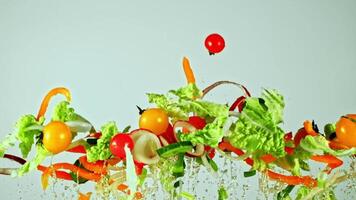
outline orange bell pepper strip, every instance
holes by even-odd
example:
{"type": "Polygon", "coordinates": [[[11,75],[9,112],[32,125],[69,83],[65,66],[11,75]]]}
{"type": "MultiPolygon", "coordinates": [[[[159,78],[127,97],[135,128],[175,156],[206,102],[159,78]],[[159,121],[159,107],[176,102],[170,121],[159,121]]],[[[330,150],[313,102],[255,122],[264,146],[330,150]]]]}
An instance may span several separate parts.
{"type": "Polygon", "coordinates": [[[316,187],[317,185],[317,181],[311,177],[309,176],[290,176],[284,175],[274,172],[270,170],[267,170],[266,174],[270,179],[278,181],[285,183],[289,185],[298,185],[302,184],[308,187],[316,187]]]}
{"type": "Polygon", "coordinates": [[[351,148],[347,146],[338,142],[336,137],[334,140],[329,141],[329,146],[331,149],[338,150],[348,149],[351,148]]]}
{"type": "Polygon", "coordinates": [[[307,134],[313,136],[317,136],[318,134],[313,128],[312,122],[308,121],[310,120],[305,120],[307,121],[304,121],[303,126],[304,124],[304,128],[307,134]]]}
{"type": "MultiPolygon", "coordinates": [[[[239,156],[243,156],[245,153],[241,150],[233,146],[228,142],[224,141],[220,142],[218,146],[222,151],[227,151],[225,150],[232,152],[233,152],[237,155],[239,156]]],[[[248,165],[253,166],[253,160],[250,158],[246,158],[245,161],[248,165]]]]}
{"type": "Polygon", "coordinates": [[[57,87],[59,88],[55,88],[49,91],[42,101],[40,108],[38,112],[37,117],[36,119],[38,120],[43,116],[45,115],[48,105],[52,97],[58,94],[61,94],[65,96],[67,100],[67,101],[71,101],[71,95],[69,90],[63,87],[57,87]]]}
{"type": "Polygon", "coordinates": [[[80,145],[77,146],[70,149],[66,150],[67,152],[76,153],[84,153],[85,155],[86,151],[86,150],[84,146],[80,145]]]}
{"type": "Polygon", "coordinates": [[[195,82],[195,77],[192,69],[190,65],[189,61],[185,56],[183,59],[183,67],[185,74],[188,84],[192,84],[190,83],[194,84],[195,82]]]}
{"type": "Polygon", "coordinates": [[[277,158],[270,154],[266,154],[260,157],[260,159],[262,159],[266,164],[267,162],[267,164],[275,161],[276,159],[277,161],[277,158]]]}
{"type": "Polygon", "coordinates": [[[100,174],[105,174],[107,173],[106,166],[104,162],[105,161],[100,160],[95,162],[88,162],[87,160],[87,156],[83,156],[79,158],[79,162],[81,163],[84,168],[95,173],[100,174]]]}
{"type": "Polygon", "coordinates": [[[327,154],[325,155],[313,155],[310,159],[318,162],[327,163],[327,166],[330,168],[325,172],[329,173],[334,169],[342,165],[343,163],[343,161],[332,155],[327,154]]]}

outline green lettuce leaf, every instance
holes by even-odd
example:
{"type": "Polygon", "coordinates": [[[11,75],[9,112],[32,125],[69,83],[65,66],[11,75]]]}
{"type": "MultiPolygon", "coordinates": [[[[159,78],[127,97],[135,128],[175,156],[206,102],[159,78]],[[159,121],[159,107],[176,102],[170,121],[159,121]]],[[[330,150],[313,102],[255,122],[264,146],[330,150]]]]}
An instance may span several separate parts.
{"type": "Polygon", "coordinates": [[[0,157],[3,157],[7,149],[15,145],[15,143],[17,140],[17,134],[15,133],[11,133],[13,134],[8,134],[5,138],[5,139],[1,141],[0,146],[0,157]]]}
{"type": "Polygon", "coordinates": [[[271,91],[265,89],[263,96],[268,99],[250,97],[246,99],[245,106],[238,120],[230,129],[231,133],[228,139],[233,146],[246,150],[249,152],[259,152],[265,154],[271,154],[276,157],[281,157],[286,154],[284,150],[285,144],[283,137],[284,137],[284,131],[278,126],[281,121],[284,104],[282,96],[273,90],[271,91]],[[275,97],[279,100],[274,100],[275,97]]]}
{"type": "Polygon", "coordinates": [[[182,87],[177,90],[170,90],[169,92],[177,96],[182,99],[194,99],[201,96],[202,94],[202,93],[196,85],[196,84],[191,83],[186,86],[182,87]]]}
{"type": "Polygon", "coordinates": [[[71,104],[67,101],[63,101],[61,102],[55,106],[52,116],[52,121],[60,121],[65,122],[70,121],[74,121],[78,118],[77,115],[72,107],[68,106],[71,104]]]}
{"type": "Polygon", "coordinates": [[[304,149],[304,150],[314,154],[318,154],[320,155],[324,153],[327,153],[338,157],[347,156],[353,155],[356,154],[356,148],[352,148],[344,150],[334,150],[330,148],[328,144],[328,140],[324,137],[320,135],[318,136],[311,136],[309,135],[302,139],[300,143],[300,147],[304,149]]]}
{"type": "Polygon", "coordinates": [[[34,139],[35,137],[40,135],[42,131],[43,127],[44,120],[43,116],[38,122],[36,119],[33,115],[24,115],[26,116],[22,116],[16,124],[16,130],[17,138],[20,143],[19,142],[19,147],[21,151],[23,157],[26,158],[31,150],[32,146],[34,143],[34,139]]]}
{"type": "Polygon", "coordinates": [[[225,186],[220,186],[220,188],[218,190],[218,200],[227,200],[228,198],[228,193],[224,187],[225,186]]]}
{"type": "Polygon", "coordinates": [[[45,158],[51,155],[53,155],[45,149],[42,145],[36,145],[36,154],[33,160],[29,161],[28,160],[25,164],[12,174],[12,176],[16,176],[20,177],[29,172],[37,169],[37,166],[41,164],[45,158]]]}
{"type": "Polygon", "coordinates": [[[87,151],[87,158],[89,162],[94,162],[98,160],[105,160],[109,158],[112,155],[109,148],[111,139],[117,132],[118,134],[118,129],[116,126],[115,122],[110,122],[102,126],[101,130],[102,136],[97,140],[97,144],[94,146],[90,147],[87,151]]]}
{"type": "Polygon", "coordinates": [[[153,103],[157,105],[156,106],[164,110],[167,114],[169,116],[172,118],[177,120],[182,119],[188,119],[188,113],[187,113],[180,107],[179,106],[177,102],[175,102],[164,95],[160,94],[149,93],[147,94],[149,103],[153,103]]]}
{"type": "Polygon", "coordinates": [[[179,136],[181,141],[190,141],[194,144],[203,144],[208,145],[212,147],[217,147],[219,143],[222,139],[224,135],[223,128],[224,125],[227,119],[226,115],[221,117],[217,117],[213,122],[206,125],[203,129],[195,131],[191,133],[187,134],[180,134],[179,136]]]}

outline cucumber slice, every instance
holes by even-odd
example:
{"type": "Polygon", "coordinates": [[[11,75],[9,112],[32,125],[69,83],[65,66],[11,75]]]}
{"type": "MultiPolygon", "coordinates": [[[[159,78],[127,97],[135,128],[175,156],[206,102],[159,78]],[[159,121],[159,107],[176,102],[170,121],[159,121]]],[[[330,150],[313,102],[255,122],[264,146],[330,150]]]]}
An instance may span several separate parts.
{"type": "Polygon", "coordinates": [[[172,174],[176,177],[180,177],[184,176],[185,163],[184,160],[184,154],[182,153],[183,154],[179,154],[178,159],[174,166],[173,165],[172,174]]]}
{"type": "Polygon", "coordinates": [[[192,150],[193,146],[191,142],[189,141],[184,141],[182,142],[174,143],[164,147],[157,150],[156,150],[159,156],[163,158],[167,158],[173,156],[174,156],[181,153],[185,153],[192,150]]]}

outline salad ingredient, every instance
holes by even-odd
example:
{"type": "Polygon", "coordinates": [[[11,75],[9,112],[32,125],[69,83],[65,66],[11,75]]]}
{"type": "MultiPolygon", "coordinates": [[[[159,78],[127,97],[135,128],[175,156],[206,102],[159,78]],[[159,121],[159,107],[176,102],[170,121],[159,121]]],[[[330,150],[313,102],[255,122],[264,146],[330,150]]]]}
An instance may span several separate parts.
{"type": "Polygon", "coordinates": [[[134,143],[130,136],[127,134],[119,134],[121,133],[117,134],[111,139],[110,146],[110,150],[113,155],[119,158],[120,158],[124,159],[126,154],[125,155],[124,147],[127,145],[131,151],[132,151],[134,147],[134,143]]]}
{"type": "MultiPolygon", "coordinates": [[[[20,142],[19,147],[24,158],[27,158],[28,155],[31,150],[32,146],[34,143],[34,139],[35,137],[39,137],[43,128],[44,118],[39,119],[41,120],[36,120],[36,118],[32,115],[25,115],[20,118],[16,124],[16,137],[19,141],[20,142]]],[[[8,148],[11,145],[7,145],[8,148]]]]}
{"type": "Polygon", "coordinates": [[[336,124],[336,135],[339,143],[343,144],[349,147],[356,147],[356,117],[351,116],[353,115],[347,115],[349,116],[344,116],[340,118],[338,122],[336,124]]]}
{"type": "Polygon", "coordinates": [[[226,190],[222,185],[218,190],[218,200],[227,200],[228,198],[228,194],[226,190]]]}
{"type": "Polygon", "coordinates": [[[190,119],[187,121],[197,129],[199,130],[203,129],[206,125],[206,122],[204,118],[197,116],[192,116],[188,118],[190,119]]]}
{"type": "Polygon", "coordinates": [[[95,173],[100,174],[106,174],[107,171],[105,162],[101,160],[99,160],[95,162],[88,162],[87,157],[85,156],[81,156],[79,159],[80,164],[86,169],[95,173]]]}
{"type": "Polygon", "coordinates": [[[256,174],[256,170],[250,170],[252,171],[248,171],[244,172],[244,177],[251,177],[255,175],[256,174]]]}
{"type": "Polygon", "coordinates": [[[336,128],[335,124],[328,123],[330,124],[326,124],[324,127],[324,129],[325,137],[329,140],[333,140],[336,136],[336,128]]]}
{"type": "Polygon", "coordinates": [[[162,134],[160,137],[163,137],[169,144],[177,142],[177,139],[175,135],[173,130],[173,126],[170,124],[169,124],[165,132],[163,133],[162,134]]]}
{"type": "Polygon", "coordinates": [[[132,136],[135,143],[134,148],[132,153],[135,161],[146,164],[154,164],[158,162],[159,160],[159,156],[156,151],[157,149],[161,148],[161,144],[159,139],[156,135],[152,133],[147,131],[141,130],[142,131],[138,131],[134,134],[132,136]]]}
{"type": "Polygon", "coordinates": [[[242,92],[243,92],[245,97],[251,97],[250,93],[247,89],[246,87],[241,84],[231,81],[218,81],[214,83],[205,88],[202,92],[202,96],[201,98],[205,97],[204,96],[215,88],[219,86],[227,84],[234,85],[240,88],[242,92]]]}
{"type": "Polygon", "coordinates": [[[189,60],[185,57],[183,59],[183,67],[187,81],[188,84],[195,84],[195,77],[193,72],[190,66],[189,60]]]}
{"type": "Polygon", "coordinates": [[[157,150],[158,155],[163,158],[167,158],[183,153],[185,153],[192,150],[193,147],[191,142],[189,141],[185,141],[183,142],[179,142],[171,144],[167,146],[161,148],[157,150]]]}
{"type": "Polygon", "coordinates": [[[52,121],[44,127],[43,132],[43,139],[42,141],[45,148],[50,152],[54,154],[56,154],[65,150],[70,144],[72,140],[72,134],[68,126],[63,123],[64,122],[56,121],[52,121]]]}
{"type": "MultiPolygon", "coordinates": [[[[73,181],[79,184],[82,184],[87,182],[88,180],[84,178],[77,176],[77,174],[72,172],[70,172],[70,174],[72,178],[73,181]]],[[[76,160],[74,164],[76,166],[83,169],[83,167],[82,163],[78,160],[76,160]]],[[[45,176],[44,178],[46,178],[45,176]]]]}
{"type": "Polygon", "coordinates": [[[179,153],[178,158],[177,162],[174,165],[172,169],[172,174],[176,177],[180,177],[184,176],[185,163],[184,160],[184,154],[180,154],[179,153]]]}
{"type": "Polygon", "coordinates": [[[131,193],[130,196],[132,199],[136,192],[136,188],[138,183],[138,179],[136,175],[136,171],[133,157],[131,153],[131,151],[128,145],[129,144],[125,144],[124,149],[126,160],[126,175],[127,183],[131,193]]]}
{"type": "Polygon", "coordinates": [[[311,156],[311,160],[312,160],[316,161],[321,162],[329,164],[327,165],[329,169],[328,168],[327,173],[330,173],[333,169],[338,167],[342,165],[343,163],[343,161],[339,159],[334,156],[326,154],[327,155],[315,155],[311,156]]]}
{"type": "Polygon", "coordinates": [[[317,181],[311,177],[309,176],[288,176],[277,173],[270,170],[269,170],[266,172],[270,179],[275,180],[283,182],[288,184],[289,185],[297,185],[302,184],[308,187],[314,187],[317,185],[317,181]]]}
{"type": "Polygon", "coordinates": [[[28,161],[21,167],[15,172],[11,175],[13,176],[17,176],[20,177],[29,172],[36,169],[45,159],[47,157],[51,155],[51,153],[41,145],[37,143],[36,148],[36,154],[34,158],[30,161],[28,161]]]}
{"type": "Polygon", "coordinates": [[[246,98],[246,103],[244,108],[242,111],[240,116],[235,124],[234,123],[230,129],[231,133],[228,138],[229,142],[235,147],[246,150],[249,152],[258,152],[266,154],[270,154],[278,158],[283,156],[286,154],[284,150],[285,145],[284,136],[284,131],[278,126],[281,122],[282,116],[282,112],[284,105],[282,96],[273,90],[268,91],[264,91],[261,98],[253,98],[255,97],[246,98]]]}
{"type": "Polygon", "coordinates": [[[277,196],[277,200],[284,200],[289,197],[289,195],[295,186],[293,185],[288,185],[287,187],[282,190],[283,191],[278,192],[277,196]]]}
{"type": "Polygon", "coordinates": [[[315,131],[314,128],[313,124],[315,123],[308,121],[310,120],[306,120],[303,125],[304,125],[304,128],[307,134],[313,136],[317,136],[318,134],[319,133],[315,131]]]}
{"type": "Polygon", "coordinates": [[[220,35],[216,33],[215,33],[208,35],[206,39],[205,40],[205,46],[209,52],[210,55],[215,55],[213,54],[218,53],[222,51],[225,47],[225,43],[224,38],[220,35]]]}
{"type": "Polygon", "coordinates": [[[61,94],[66,97],[67,101],[71,102],[71,95],[69,90],[63,87],[57,87],[59,88],[55,88],[49,91],[42,101],[40,108],[38,112],[37,117],[36,119],[38,120],[42,117],[43,117],[47,110],[48,105],[52,97],[58,94],[61,94]]]}
{"type": "Polygon", "coordinates": [[[87,158],[89,162],[94,162],[100,160],[105,160],[109,158],[112,155],[109,146],[110,148],[110,143],[112,136],[118,132],[115,122],[110,122],[102,126],[101,130],[102,135],[101,136],[97,141],[97,145],[93,146],[88,149],[87,150],[87,158]]]}
{"type": "Polygon", "coordinates": [[[64,122],[71,121],[75,121],[78,119],[77,115],[74,110],[74,109],[69,106],[70,104],[70,102],[68,101],[63,101],[61,102],[55,106],[54,110],[52,114],[52,121],[60,121],[64,122]]]}
{"type": "Polygon", "coordinates": [[[237,98],[231,106],[230,105],[229,111],[234,111],[237,107],[239,112],[241,112],[243,109],[245,102],[246,97],[242,96],[241,96],[237,98]]]}
{"type": "Polygon", "coordinates": [[[154,134],[159,135],[160,135],[166,131],[168,127],[169,123],[168,117],[166,113],[162,109],[156,108],[152,108],[145,110],[140,117],[139,122],[139,127],[142,129],[146,129],[152,131],[154,134]]]}

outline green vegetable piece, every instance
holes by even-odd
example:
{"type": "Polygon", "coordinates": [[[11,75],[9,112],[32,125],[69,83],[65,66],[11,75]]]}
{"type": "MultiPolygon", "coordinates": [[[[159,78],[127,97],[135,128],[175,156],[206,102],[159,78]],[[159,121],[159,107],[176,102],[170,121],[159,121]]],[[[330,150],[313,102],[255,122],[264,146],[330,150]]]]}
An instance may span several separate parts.
{"type": "Polygon", "coordinates": [[[271,154],[276,157],[282,157],[286,154],[284,150],[285,145],[284,136],[284,131],[278,126],[282,121],[282,115],[284,106],[283,97],[274,90],[265,90],[262,96],[265,101],[262,101],[258,98],[251,97],[246,99],[246,104],[238,120],[231,128],[231,134],[229,138],[230,143],[235,147],[247,150],[249,152],[259,152],[263,154],[271,154]]]}
{"type": "Polygon", "coordinates": [[[129,126],[125,127],[122,132],[123,133],[128,133],[131,128],[130,124],[129,126]]]}
{"type": "Polygon", "coordinates": [[[335,134],[336,128],[335,124],[326,124],[324,127],[324,132],[327,139],[331,139],[330,137],[334,132],[335,134]]]}
{"type": "Polygon", "coordinates": [[[161,148],[156,150],[160,157],[164,158],[168,158],[172,156],[174,156],[181,153],[185,153],[192,150],[193,146],[191,142],[189,141],[184,141],[182,142],[174,143],[161,148]]]}
{"type": "Polygon", "coordinates": [[[21,151],[23,157],[26,158],[31,150],[32,146],[34,143],[34,138],[39,136],[42,132],[44,120],[44,118],[41,118],[38,122],[35,117],[36,116],[30,115],[24,115],[26,116],[22,116],[16,124],[17,134],[17,138],[20,142],[19,147],[21,151]]]}
{"type": "Polygon", "coordinates": [[[218,200],[227,200],[228,198],[228,194],[226,190],[222,185],[218,190],[218,200]]]}
{"type": "Polygon", "coordinates": [[[36,170],[38,165],[39,165],[43,162],[45,158],[52,155],[51,153],[46,150],[43,146],[38,144],[37,146],[36,144],[36,154],[33,160],[29,161],[28,160],[25,164],[11,175],[16,177],[16,176],[20,177],[29,172],[33,170],[36,170]]]}
{"type": "Polygon", "coordinates": [[[172,170],[172,174],[176,177],[180,177],[184,176],[185,163],[184,160],[184,154],[180,154],[178,155],[178,159],[177,161],[173,167],[172,170]]]}
{"type": "Polygon", "coordinates": [[[251,177],[255,175],[256,175],[256,170],[250,170],[252,171],[248,171],[244,172],[244,177],[251,177]]]}
{"type": "Polygon", "coordinates": [[[184,183],[180,180],[176,181],[174,184],[174,188],[178,188],[179,187],[184,183]]]}
{"type": "MultiPolygon", "coordinates": [[[[77,176],[77,174],[73,172],[70,172],[71,178],[72,176],[73,181],[79,184],[82,184],[87,182],[88,180],[79,176],[77,176]]],[[[79,159],[77,159],[74,164],[76,166],[80,168],[85,169],[79,161],[79,159]]]]}
{"type": "Polygon", "coordinates": [[[213,159],[212,159],[207,155],[205,155],[210,165],[215,172],[219,171],[218,170],[218,166],[213,159]]]}
{"type": "Polygon", "coordinates": [[[74,121],[78,119],[77,115],[74,110],[74,109],[69,106],[71,104],[67,101],[63,101],[61,102],[55,106],[52,116],[52,121],[60,121],[65,122],[70,121],[74,121]]]}
{"type": "Polygon", "coordinates": [[[117,133],[118,133],[118,129],[116,126],[115,122],[110,122],[102,126],[102,134],[101,138],[98,139],[96,145],[91,147],[87,150],[87,158],[89,162],[94,162],[98,160],[105,160],[109,158],[112,155],[109,147],[110,145],[111,138],[117,133]]]}
{"type": "Polygon", "coordinates": [[[283,191],[278,192],[277,196],[277,200],[283,200],[289,197],[290,192],[292,191],[295,186],[293,185],[288,185],[287,187],[282,190],[283,191]]]}
{"type": "Polygon", "coordinates": [[[179,97],[179,98],[192,99],[197,98],[195,97],[199,97],[203,94],[202,93],[196,85],[196,84],[191,83],[186,86],[182,87],[177,90],[170,90],[169,92],[179,97]]]}

